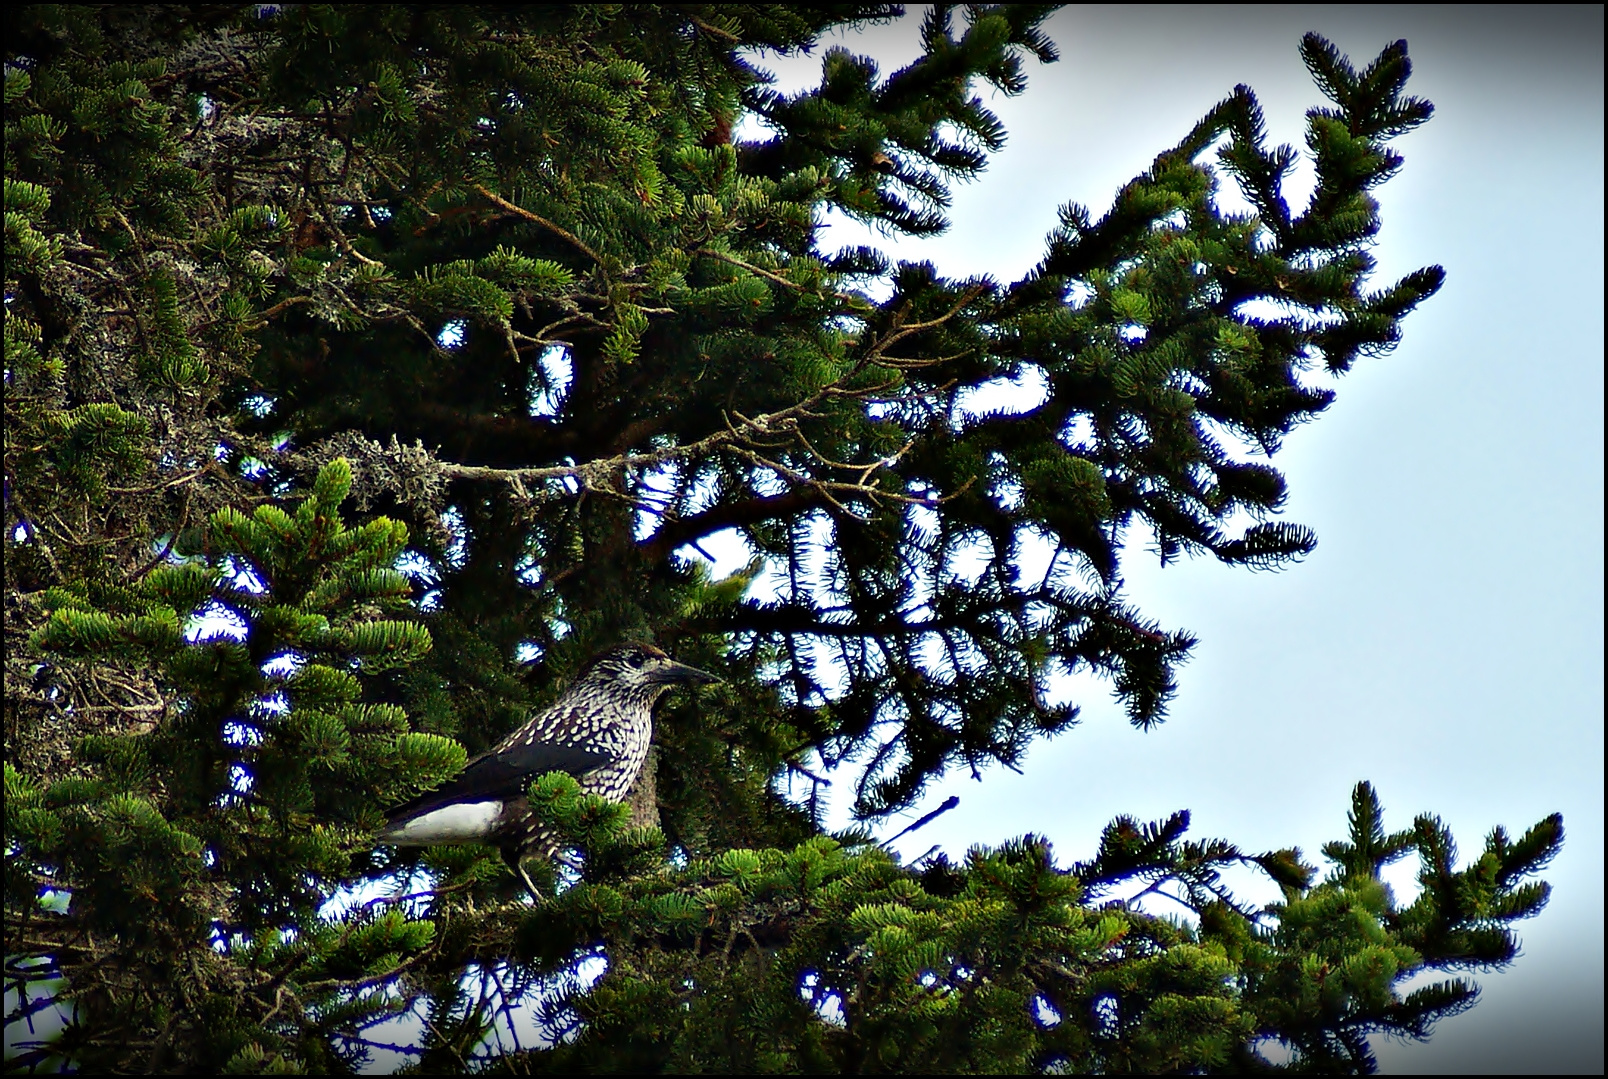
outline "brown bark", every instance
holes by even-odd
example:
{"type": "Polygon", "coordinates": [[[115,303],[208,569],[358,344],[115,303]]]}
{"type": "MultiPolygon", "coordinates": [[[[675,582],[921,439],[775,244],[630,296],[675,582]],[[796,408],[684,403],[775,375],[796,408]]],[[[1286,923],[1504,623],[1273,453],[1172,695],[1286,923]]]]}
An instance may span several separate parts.
{"type": "Polygon", "coordinates": [[[656,784],[657,748],[651,745],[642,767],[625,800],[631,811],[631,824],[635,827],[658,827],[660,823],[656,784]]]}

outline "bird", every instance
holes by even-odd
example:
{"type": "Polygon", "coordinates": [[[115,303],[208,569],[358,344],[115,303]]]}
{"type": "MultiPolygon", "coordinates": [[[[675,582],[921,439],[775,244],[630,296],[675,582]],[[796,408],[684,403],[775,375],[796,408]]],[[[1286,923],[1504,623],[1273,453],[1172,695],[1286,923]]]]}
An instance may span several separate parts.
{"type": "Polygon", "coordinates": [[[645,761],[651,740],[654,706],[675,685],[720,682],[714,674],[675,661],[654,645],[632,642],[605,651],[590,659],[555,703],[537,713],[490,750],[471,759],[453,779],[390,810],[376,841],[390,846],[415,847],[442,844],[488,843],[498,846],[505,862],[522,878],[534,897],[538,892],[520,863],[527,856],[555,857],[559,842],[530,813],[527,794],[531,781],[550,771],[563,771],[577,778],[581,790],[617,803],[625,799],[645,761]]]}

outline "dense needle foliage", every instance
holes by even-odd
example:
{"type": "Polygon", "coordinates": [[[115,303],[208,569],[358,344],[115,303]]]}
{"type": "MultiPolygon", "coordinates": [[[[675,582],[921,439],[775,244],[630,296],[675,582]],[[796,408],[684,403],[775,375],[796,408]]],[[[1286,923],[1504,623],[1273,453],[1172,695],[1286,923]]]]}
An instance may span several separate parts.
{"type": "Polygon", "coordinates": [[[1103,218],[1068,204],[1039,264],[1019,282],[951,278],[866,248],[823,250],[819,225],[834,212],[906,235],[942,231],[951,184],[979,174],[1006,134],[978,92],[1023,93],[1030,64],[1055,60],[1039,5],[937,5],[919,22],[924,55],[897,73],[842,48],[822,49],[820,85],[793,96],[770,89],[765,51],[815,50],[826,31],[901,15],[894,5],[14,6],[5,14],[6,1043],[12,1065],[100,1070],[354,1070],[390,1041],[423,1069],[1192,1071],[1266,1068],[1273,1043],[1301,1069],[1370,1070],[1369,1033],[1422,1035],[1476,992],[1456,977],[1397,992],[1409,976],[1501,965],[1517,954],[1511,924],[1546,903],[1542,869],[1563,839],[1556,815],[1514,839],[1498,828],[1466,867],[1435,817],[1392,834],[1367,783],[1322,876],[1293,850],[1258,853],[1185,837],[1189,818],[1112,822],[1092,862],[1062,865],[1038,838],[904,866],[865,833],[826,835],[809,788],[831,767],[871,827],[948,768],[1007,764],[1076,721],[1061,675],[1102,672],[1139,728],[1160,722],[1191,639],[1134,610],[1120,587],[1124,536],[1141,529],[1162,552],[1267,568],[1300,559],[1316,537],[1279,517],[1286,484],[1269,460],[1286,433],[1327,408],[1336,376],[1397,342],[1403,316],[1440,286],[1437,266],[1373,287],[1374,189],[1403,165],[1388,143],[1428,119],[1400,41],[1359,70],[1315,34],[1299,46],[1326,104],[1307,113],[1318,188],[1301,208],[1281,194],[1297,151],[1267,144],[1257,98],[1240,86],[1120,192],[1103,218]],[[546,869],[534,905],[490,849],[373,850],[385,808],[444,779],[543,704],[593,651],[625,639],[650,640],[726,681],[670,702],[633,802],[610,807],[556,774],[535,784],[532,803],[576,845],[576,870],[546,869]],[[747,572],[711,580],[700,544],[732,531],[755,553],[747,572]],[[1233,865],[1267,873],[1284,898],[1263,908],[1234,897],[1220,874],[1233,865]],[[1043,393],[1005,412],[967,407],[978,390],[1010,381],[1043,393]],[[1379,870],[1416,852],[1421,893],[1398,903],[1379,870]],[[1129,900],[1140,890],[1168,892],[1194,916],[1159,919],[1129,900]],[[1054,552],[1043,575],[1020,571],[1029,547],[1054,552]],[[1218,207],[1231,183],[1255,213],[1218,207]]]}

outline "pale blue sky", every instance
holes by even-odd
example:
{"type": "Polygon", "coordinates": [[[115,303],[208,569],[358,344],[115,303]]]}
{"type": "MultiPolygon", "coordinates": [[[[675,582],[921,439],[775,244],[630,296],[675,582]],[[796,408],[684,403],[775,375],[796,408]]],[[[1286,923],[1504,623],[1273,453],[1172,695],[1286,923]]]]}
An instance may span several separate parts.
{"type": "MultiPolygon", "coordinates": [[[[1167,724],[1147,734],[1132,729],[1098,683],[1084,687],[1082,726],[1032,751],[1020,775],[996,768],[977,782],[955,774],[931,790],[917,814],[958,793],[961,807],[898,845],[911,857],[940,842],[952,853],[1033,830],[1054,840],[1063,859],[1088,856],[1104,823],[1120,812],[1152,818],[1189,807],[1196,836],[1224,836],[1251,850],[1297,844],[1314,860],[1323,841],[1343,836],[1350,787],[1361,778],[1375,783],[1394,829],[1426,810],[1441,813],[1470,854],[1494,824],[1520,831],[1554,810],[1564,813],[1568,843],[1546,876],[1556,887],[1550,908],[1522,926],[1523,954],[1507,973],[1478,976],[1484,999],[1469,1013],[1442,1023],[1430,1044],[1376,1044],[1385,1071],[1601,1071],[1603,971],[1602,654],[1603,233],[1602,8],[1334,7],[1066,9],[1048,23],[1063,59],[1030,69],[1027,94],[993,101],[1011,140],[980,181],[958,189],[948,234],[895,246],[898,257],[932,260],[943,273],[1017,279],[1037,261],[1059,205],[1071,199],[1102,213],[1117,190],[1242,81],[1259,93],[1274,139],[1303,146],[1305,108],[1322,102],[1296,54],[1302,32],[1320,31],[1362,66],[1390,41],[1406,37],[1416,71],[1408,90],[1437,104],[1435,119],[1396,144],[1408,164],[1382,191],[1379,284],[1431,262],[1447,267],[1446,287],[1407,320],[1403,345],[1337,381],[1338,402],[1276,456],[1292,486],[1287,518],[1316,528],[1320,547],[1301,566],[1259,575],[1200,558],[1163,569],[1136,544],[1125,569],[1131,595],[1148,614],[1200,637],[1167,724]]],[[[914,6],[904,23],[848,34],[841,42],[894,70],[917,53],[914,6]]],[[[766,62],[789,90],[819,77],[817,56],[766,62]]],[[[824,243],[862,242],[863,231],[836,224],[824,243]]],[[[1411,861],[1393,879],[1406,895],[1413,889],[1411,861]]]]}

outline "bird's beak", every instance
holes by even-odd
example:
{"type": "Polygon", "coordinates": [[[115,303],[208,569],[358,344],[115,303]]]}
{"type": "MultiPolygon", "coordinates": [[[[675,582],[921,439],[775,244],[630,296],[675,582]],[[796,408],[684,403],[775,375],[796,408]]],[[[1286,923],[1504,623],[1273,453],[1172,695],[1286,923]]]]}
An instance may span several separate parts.
{"type": "Polygon", "coordinates": [[[682,682],[696,684],[719,682],[722,680],[718,676],[691,666],[672,662],[660,666],[654,674],[654,681],[665,683],[675,683],[682,682]]]}

